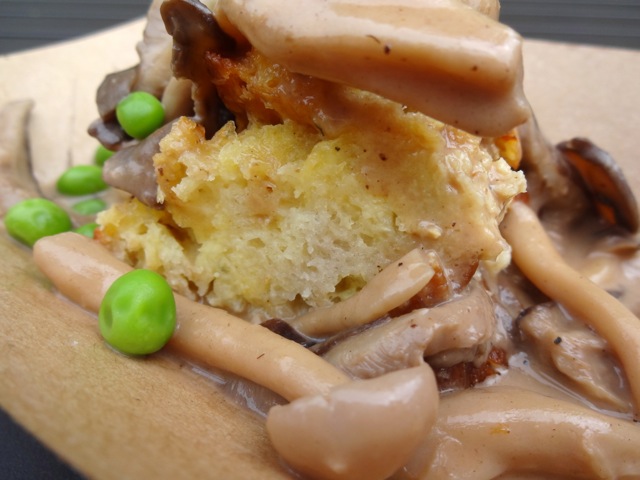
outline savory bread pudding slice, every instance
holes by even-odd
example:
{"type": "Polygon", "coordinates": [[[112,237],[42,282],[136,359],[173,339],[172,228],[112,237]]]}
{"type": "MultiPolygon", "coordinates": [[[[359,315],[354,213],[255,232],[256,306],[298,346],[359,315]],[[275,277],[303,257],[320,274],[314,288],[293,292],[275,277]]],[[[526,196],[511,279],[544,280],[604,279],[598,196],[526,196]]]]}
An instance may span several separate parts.
{"type": "MultiPolygon", "coordinates": [[[[522,173],[513,171],[494,143],[445,125],[419,113],[406,111],[401,105],[359,90],[342,90],[342,97],[331,96],[331,110],[341,110],[340,120],[323,119],[323,127],[287,118],[266,124],[249,109],[245,128],[241,130],[231,120],[207,140],[202,126],[182,117],[162,141],[153,161],[158,184],[159,209],[147,206],[133,198],[99,215],[100,240],[133,265],[160,271],[177,292],[258,321],[271,317],[286,318],[345,299],[363,287],[381,269],[419,245],[436,251],[452,281],[465,285],[480,261],[507,264],[510,251],[497,226],[509,201],[526,187],[522,173]]],[[[275,74],[269,79],[275,92],[284,78],[275,74]]],[[[248,104],[255,105],[257,95],[265,106],[267,94],[257,92],[248,104]]]]}

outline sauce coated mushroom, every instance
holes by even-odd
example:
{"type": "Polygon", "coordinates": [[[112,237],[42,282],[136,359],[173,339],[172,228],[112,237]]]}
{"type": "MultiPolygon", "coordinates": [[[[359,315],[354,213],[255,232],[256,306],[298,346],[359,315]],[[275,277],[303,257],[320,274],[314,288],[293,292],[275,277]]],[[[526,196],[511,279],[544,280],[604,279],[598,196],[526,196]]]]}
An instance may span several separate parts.
{"type": "MultiPolygon", "coordinates": [[[[272,409],[274,417],[268,416],[267,428],[279,453],[303,471],[314,474],[333,472],[331,478],[355,478],[351,475],[367,473],[367,478],[382,480],[403,466],[434,424],[438,402],[438,393],[432,369],[426,365],[370,380],[351,382],[345,374],[307,349],[258,325],[248,323],[221,310],[192,302],[175,294],[179,325],[168,345],[172,351],[203,364],[231,372],[265,386],[294,403],[272,409]],[[380,428],[370,428],[366,442],[360,441],[361,428],[365,425],[374,426],[370,419],[376,419],[380,428]],[[378,452],[378,461],[372,463],[369,456],[373,448],[378,452]],[[345,432],[351,432],[351,441],[344,437],[345,432]],[[339,437],[343,443],[334,442],[339,437]]],[[[47,237],[37,242],[34,248],[34,260],[61,293],[88,310],[97,311],[105,291],[121,275],[131,270],[129,266],[117,260],[98,243],[85,237],[72,233],[47,237]],[[96,287],[86,289],[87,283],[96,287]]]]}

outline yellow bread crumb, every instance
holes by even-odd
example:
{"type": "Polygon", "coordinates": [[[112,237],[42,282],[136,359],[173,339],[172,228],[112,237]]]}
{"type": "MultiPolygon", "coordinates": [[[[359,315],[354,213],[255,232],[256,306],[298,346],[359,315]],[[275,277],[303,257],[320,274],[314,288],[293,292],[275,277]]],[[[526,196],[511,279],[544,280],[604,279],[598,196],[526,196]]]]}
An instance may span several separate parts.
{"type": "Polygon", "coordinates": [[[382,268],[420,244],[438,252],[450,277],[464,276],[481,261],[508,261],[508,248],[497,228],[506,204],[525,187],[524,179],[479,138],[445,126],[418,113],[407,113],[399,105],[387,123],[395,127],[387,129],[348,128],[334,138],[326,138],[317,130],[289,121],[276,125],[251,124],[238,134],[230,122],[207,141],[201,127],[183,117],[162,141],[154,162],[159,185],[158,198],[164,202],[164,210],[151,209],[134,200],[115,206],[99,215],[100,239],[120,257],[136,266],[160,271],[178,292],[255,320],[273,317],[290,318],[312,307],[324,306],[352,295],[382,268]]]}

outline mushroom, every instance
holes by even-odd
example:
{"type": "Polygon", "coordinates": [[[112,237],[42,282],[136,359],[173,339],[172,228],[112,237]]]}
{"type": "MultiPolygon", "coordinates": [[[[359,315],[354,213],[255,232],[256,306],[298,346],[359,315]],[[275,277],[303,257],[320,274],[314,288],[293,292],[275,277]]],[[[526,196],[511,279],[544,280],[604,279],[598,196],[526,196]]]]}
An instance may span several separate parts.
{"type": "Polygon", "coordinates": [[[445,396],[441,400],[437,423],[419,453],[408,466],[408,477],[435,480],[449,480],[467,478],[486,480],[501,478],[571,478],[628,479],[640,477],[640,456],[637,449],[640,444],[640,428],[629,421],[611,417],[565,400],[560,400],[525,389],[501,386],[468,390],[445,396]]]}
{"type": "Polygon", "coordinates": [[[328,361],[356,378],[368,378],[378,376],[388,372],[422,364],[423,358],[439,355],[438,367],[448,367],[463,361],[483,360],[487,350],[483,347],[491,340],[495,330],[495,320],[492,302],[482,287],[476,283],[469,290],[438,306],[431,308],[421,308],[401,316],[382,321],[357,335],[349,336],[324,352],[323,357],[328,361]],[[442,354],[446,352],[452,357],[448,362],[442,354]],[[453,351],[464,356],[452,355],[453,351]]]}
{"type": "Polygon", "coordinates": [[[159,141],[172,130],[173,122],[166,124],[144,139],[115,153],[105,164],[103,168],[103,178],[109,185],[130,193],[147,206],[158,208],[162,205],[158,201],[158,187],[155,169],[153,163],[153,156],[160,151],[159,141]]]}
{"type": "Polygon", "coordinates": [[[416,248],[397,261],[392,263],[371,279],[364,288],[346,300],[323,309],[315,309],[306,314],[291,321],[291,325],[305,335],[314,336],[321,336],[360,326],[370,322],[408,301],[426,287],[435,275],[435,269],[438,265],[437,255],[432,251],[426,251],[420,248],[416,248]]]}
{"type": "Polygon", "coordinates": [[[191,94],[194,105],[195,121],[204,126],[208,137],[212,136],[225,122],[228,118],[224,106],[220,101],[215,87],[211,82],[211,75],[208,54],[212,52],[231,54],[235,48],[235,41],[222,30],[212,13],[205,5],[195,0],[167,0],[162,3],[160,11],[166,30],[173,39],[173,45],[171,67],[174,76],[179,79],[189,79],[192,83],[192,90],[191,94]]]}
{"type": "MultiPolygon", "coordinates": [[[[218,309],[193,302],[179,295],[175,295],[178,315],[178,326],[168,345],[170,350],[203,364],[231,372],[271,389],[293,403],[272,408],[267,418],[267,429],[278,452],[304,473],[339,479],[353,478],[354,473],[363,478],[384,479],[402,466],[408,459],[435,422],[438,402],[438,393],[433,371],[426,365],[372,380],[353,382],[342,372],[300,345],[284,338],[259,325],[251,324],[218,309]],[[367,435],[358,434],[364,424],[368,425],[367,435]],[[337,442],[342,442],[341,456],[336,454],[337,442]],[[375,452],[376,460],[372,461],[367,452],[375,452]],[[353,432],[348,439],[345,432],[353,432]]],[[[97,242],[74,233],[65,233],[39,240],[34,247],[34,261],[61,293],[82,307],[94,312],[98,310],[104,294],[112,282],[131,268],[115,258],[97,242]]]]}
{"type": "Polygon", "coordinates": [[[211,51],[231,51],[235,43],[219,27],[211,12],[202,4],[194,0],[155,0],[148,11],[144,39],[137,47],[141,62],[135,67],[108,75],[100,85],[96,97],[100,118],[90,124],[89,134],[95,137],[108,148],[118,152],[105,163],[104,178],[110,185],[130,193],[143,203],[154,208],[161,207],[156,198],[157,190],[156,172],[153,167],[153,155],[159,151],[159,142],[169,131],[174,120],[183,115],[193,115],[196,121],[204,126],[209,137],[229,119],[229,114],[219,100],[215,87],[210,82],[206,52],[211,51]],[[139,142],[129,137],[117,122],[115,111],[119,101],[132,91],[146,91],[161,99],[165,108],[165,124],[148,137],[139,142]]]}
{"type": "Polygon", "coordinates": [[[625,178],[623,171],[610,155],[587,139],[583,138],[575,138],[557,145],[557,147],[565,159],[579,176],[584,186],[589,193],[600,216],[612,225],[617,225],[632,233],[638,232],[639,220],[638,206],[634,195],[625,178]]]}
{"type": "Polygon", "coordinates": [[[592,208],[583,190],[576,182],[571,168],[558,149],[553,146],[544,135],[534,116],[529,121],[519,127],[517,133],[521,139],[522,153],[521,167],[527,180],[527,189],[530,205],[547,223],[557,216],[562,218],[558,221],[565,225],[568,220],[574,222],[577,217],[581,219],[592,208]]]}
{"type": "MultiPolygon", "coordinates": [[[[226,16],[222,26],[233,25],[229,33],[237,36],[236,29],[244,35],[254,47],[268,58],[294,72],[348,85],[378,94],[476,135],[499,136],[525,121],[531,113],[522,90],[521,38],[516,32],[459,1],[406,0],[382,3],[307,1],[304,10],[297,11],[295,23],[289,15],[281,15],[291,6],[288,1],[240,0],[219,0],[215,14],[226,16]]],[[[469,0],[468,4],[475,5],[490,13],[494,10],[481,1],[469,0]]]]}
{"type": "Polygon", "coordinates": [[[572,220],[582,220],[585,214],[595,210],[607,223],[632,233],[638,232],[639,218],[637,202],[621,168],[609,154],[584,137],[558,143],[555,147],[546,140],[534,118],[528,122],[518,128],[518,132],[522,140],[523,154],[523,169],[526,174],[531,205],[548,223],[550,213],[556,212],[560,222],[566,224],[568,218],[572,220]],[[544,196],[537,193],[544,192],[544,196]]]}
{"type": "Polygon", "coordinates": [[[361,479],[386,478],[393,474],[397,467],[406,463],[409,459],[406,452],[412,452],[435,422],[438,402],[437,389],[433,372],[426,364],[416,367],[398,371],[366,381],[354,382],[336,387],[329,396],[317,396],[300,398],[285,406],[276,406],[271,409],[267,421],[267,429],[273,445],[292,466],[314,478],[333,479],[361,479]],[[384,442],[377,441],[382,437],[384,442]]]}
{"type": "Polygon", "coordinates": [[[563,306],[570,312],[594,329],[606,340],[623,367],[630,386],[634,402],[635,415],[640,417],[640,372],[637,367],[640,362],[640,331],[638,327],[639,319],[614,297],[569,266],[555,248],[535,212],[527,205],[519,200],[512,203],[501,225],[501,232],[512,248],[512,259],[523,273],[540,291],[563,306]]]}
{"type": "Polygon", "coordinates": [[[153,0],[147,11],[147,19],[143,33],[143,39],[135,46],[140,60],[138,67],[134,89],[148,92],[157,97],[161,97],[172,77],[172,73],[170,60],[172,55],[172,39],[167,33],[160,9],[165,0],[153,0]]]}
{"type": "Polygon", "coordinates": [[[608,408],[620,412],[630,412],[631,406],[628,390],[618,364],[612,357],[606,341],[597,335],[589,328],[580,322],[566,316],[553,301],[527,308],[518,319],[517,323],[527,345],[533,346],[532,355],[539,357],[571,382],[585,395],[601,408],[608,408]]]}

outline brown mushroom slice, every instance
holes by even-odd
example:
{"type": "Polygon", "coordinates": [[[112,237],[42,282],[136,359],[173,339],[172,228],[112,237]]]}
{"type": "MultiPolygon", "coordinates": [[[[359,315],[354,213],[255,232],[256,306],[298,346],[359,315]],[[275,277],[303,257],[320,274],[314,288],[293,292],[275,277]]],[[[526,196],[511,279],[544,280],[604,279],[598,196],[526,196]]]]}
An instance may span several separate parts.
{"type": "Polygon", "coordinates": [[[409,478],[436,480],[471,478],[475,480],[486,480],[500,478],[589,478],[625,479],[640,478],[640,428],[632,422],[607,416],[582,406],[523,389],[507,387],[490,387],[473,389],[441,397],[438,419],[424,446],[409,466],[409,478]]]}
{"type": "Polygon", "coordinates": [[[439,399],[434,374],[426,364],[413,368],[391,373],[374,379],[355,382],[334,388],[328,395],[301,398],[287,405],[272,407],[267,418],[267,431],[274,446],[292,466],[313,478],[332,479],[386,479],[408,461],[412,453],[432,427],[436,419],[439,399]]]}
{"type": "Polygon", "coordinates": [[[153,164],[153,156],[160,151],[159,143],[162,138],[170,132],[174,122],[170,122],[160,128],[143,140],[116,152],[105,164],[103,168],[103,177],[106,182],[113,187],[129,192],[145,205],[156,208],[160,208],[161,204],[158,200],[158,186],[156,176],[156,171],[153,164]]]}
{"type": "Polygon", "coordinates": [[[577,386],[580,392],[600,407],[627,413],[631,411],[632,405],[625,379],[620,374],[620,367],[612,357],[606,342],[586,326],[567,317],[555,303],[548,303],[529,308],[518,321],[518,326],[525,336],[525,341],[534,347],[534,354],[543,359],[570,381],[577,386]]]}
{"type": "Polygon", "coordinates": [[[131,67],[131,68],[106,75],[96,91],[96,103],[100,117],[105,120],[111,120],[115,119],[115,111],[118,103],[133,90],[133,86],[137,76],[137,67],[131,67]]]}
{"type": "Polygon", "coordinates": [[[92,122],[88,128],[88,133],[99,141],[102,145],[111,150],[118,150],[127,142],[131,139],[124,131],[117,121],[115,112],[118,102],[131,92],[137,75],[137,68],[133,67],[122,71],[111,73],[104,78],[97,90],[96,95],[96,103],[100,118],[92,122]]]}
{"type": "Polygon", "coordinates": [[[581,138],[576,138],[559,144],[557,147],[582,180],[593,201],[600,216],[612,225],[617,225],[633,233],[637,232],[639,225],[639,217],[637,201],[620,167],[610,155],[587,139],[581,138]]]}
{"type": "Polygon", "coordinates": [[[531,206],[547,223],[555,217],[560,217],[563,225],[578,218],[584,217],[592,208],[584,190],[575,184],[575,176],[560,151],[551,144],[542,132],[535,118],[533,116],[529,121],[519,127],[517,131],[521,141],[522,153],[522,160],[519,167],[525,174],[527,181],[527,198],[531,206]]]}
{"type": "Polygon", "coordinates": [[[19,100],[4,105],[0,110],[0,217],[2,217],[11,206],[22,200],[39,195],[37,185],[32,175],[28,147],[28,123],[33,104],[32,100],[19,100]]]}
{"type": "Polygon", "coordinates": [[[428,284],[435,274],[434,266],[439,264],[436,253],[418,248],[411,251],[399,260],[390,264],[368,282],[364,288],[346,300],[324,309],[315,309],[291,322],[292,326],[304,334],[310,336],[321,336],[335,333],[369,323],[406,302],[421,291],[428,284]]]}
{"type": "Polygon", "coordinates": [[[162,3],[160,11],[167,31],[173,39],[173,49],[171,67],[176,78],[181,79],[187,79],[192,81],[192,96],[194,103],[195,120],[205,127],[207,137],[211,137],[225,122],[227,118],[224,106],[220,101],[215,87],[211,82],[207,56],[209,52],[230,53],[235,50],[235,41],[221,29],[211,11],[203,4],[194,0],[167,0],[162,3]]]}
{"type": "Polygon", "coordinates": [[[323,354],[325,359],[355,378],[370,378],[392,371],[419,365],[423,362],[423,358],[454,350],[465,354],[462,358],[458,355],[450,355],[456,362],[478,360],[478,356],[486,355],[485,344],[491,340],[495,330],[495,321],[492,303],[485,291],[478,285],[474,285],[469,292],[437,307],[419,309],[405,315],[384,321],[354,336],[347,337],[323,354]]]}

